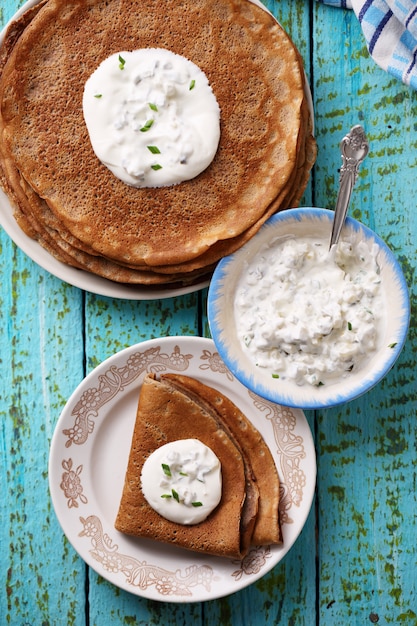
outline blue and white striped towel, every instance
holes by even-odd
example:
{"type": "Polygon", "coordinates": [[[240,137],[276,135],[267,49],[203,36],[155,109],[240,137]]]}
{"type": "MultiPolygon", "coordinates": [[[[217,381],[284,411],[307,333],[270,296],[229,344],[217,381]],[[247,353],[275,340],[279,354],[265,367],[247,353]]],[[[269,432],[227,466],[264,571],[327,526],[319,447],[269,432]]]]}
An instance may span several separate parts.
{"type": "Polygon", "coordinates": [[[417,0],[319,0],[329,5],[353,9],[361,25],[370,54],[377,64],[392,75],[413,88],[417,90],[417,0]]]}

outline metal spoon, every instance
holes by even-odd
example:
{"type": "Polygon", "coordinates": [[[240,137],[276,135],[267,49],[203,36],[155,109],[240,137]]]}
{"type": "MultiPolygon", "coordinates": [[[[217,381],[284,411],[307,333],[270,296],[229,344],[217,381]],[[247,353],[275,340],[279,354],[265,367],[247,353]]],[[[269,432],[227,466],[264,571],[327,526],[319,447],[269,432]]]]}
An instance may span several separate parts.
{"type": "Polygon", "coordinates": [[[359,125],[355,125],[350,131],[342,140],[340,144],[341,154],[343,161],[340,171],[339,190],[335,210],[329,249],[338,242],[340,235],[346,216],[351,196],[352,191],[356,181],[360,165],[367,155],[369,150],[369,146],[364,129],[359,125]]]}

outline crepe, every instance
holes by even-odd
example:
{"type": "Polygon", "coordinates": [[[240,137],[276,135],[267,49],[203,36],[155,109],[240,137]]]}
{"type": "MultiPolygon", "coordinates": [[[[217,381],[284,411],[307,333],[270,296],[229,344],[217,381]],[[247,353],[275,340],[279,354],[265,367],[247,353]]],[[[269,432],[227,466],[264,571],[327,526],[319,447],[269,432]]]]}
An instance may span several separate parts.
{"type": "Polygon", "coordinates": [[[159,380],[151,373],[144,380],[140,396],[123,491],[115,524],[119,531],[136,536],[173,544],[186,549],[229,558],[243,558],[253,543],[260,544],[279,543],[281,539],[278,515],[279,481],[275,465],[269,450],[260,434],[232,402],[221,393],[195,379],[180,375],[162,374],[159,380]],[[195,525],[187,526],[172,522],[159,515],[145,500],[140,485],[140,477],[143,464],[150,454],[165,443],[188,438],[197,439],[212,449],[221,462],[223,488],[220,504],[205,520],[195,525]]]}
{"type": "Polygon", "coordinates": [[[246,498],[246,478],[243,458],[238,449],[210,414],[201,410],[200,406],[171,386],[155,380],[150,374],[144,381],[139,400],[137,415],[123,492],[115,526],[121,532],[173,544],[187,549],[214,555],[239,558],[247,551],[257,508],[257,491],[253,491],[251,499],[246,498]],[[163,518],[145,500],[140,485],[140,477],[143,464],[150,453],[162,445],[180,439],[195,438],[211,448],[221,462],[223,487],[221,502],[206,520],[191,526],[183,526],[163,518]],[[249,509],[249,513],[246,517],[244,512],[245,502],[249,509]]]}
{"type": "Polygon", "coordinates": [[[279,479],[275,463],[271,453],[262,436],[252,423],[236,406],[232,401],[217,390],[202,383],[196,379],[182,375],[172,374],[167,374],[160,377],[165,381],[169,381],[197,402],[202,402],[214,408],[220,418],[229,431],[232,438],[236,440],[248,465],[251,469],[252,476],[256,483],[259,493],[258,511],[251,541],[253,545],[263,545],[280,543],[282,538],[279,520],[279,479]]]}
{"type": "Polygon", "coordinates": [[[211,271],[216,262],[245,243],[274,211],[298,205],[315,158],[315,144],[311,130],[311,117],[305,96],[305,78],[299,53],[286,33],[266,11],[246,0],[165,0],[164,4],[153,0],[90,0],[46,0],[9,29],[0,54],[0,148],[1,184],[15,208],[15,216],[21,228],[63,262],[119,282],[150,284],[192,281],[211,271]],[[83,118],[82,97],[85,81],[104,58],[122,50],[158,46],[185,56],[198,65],[208,77],[221,108],[221,136],[218,151],[211,165],[196,178],[172,187],[135,189],[118,180],[94,155],[83,118]]]}

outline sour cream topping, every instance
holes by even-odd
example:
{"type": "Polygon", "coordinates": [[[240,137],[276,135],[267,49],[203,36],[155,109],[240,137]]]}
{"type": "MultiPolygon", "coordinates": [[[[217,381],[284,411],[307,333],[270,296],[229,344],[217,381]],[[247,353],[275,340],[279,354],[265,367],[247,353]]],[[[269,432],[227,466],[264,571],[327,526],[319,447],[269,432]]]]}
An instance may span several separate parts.
{"type": "Polygon", "coordinates": [[[101,63],[86,82],[83,97],[83,112],[93,150],[100,161],[110,169],[114,175],[129,185],[140,187],[158,187],[176,184],[193,178],[207,168],[216,154],[220,137],[220,109],[207,77],[199,67],[189,60],[166,49],[148,48],[112,54],[101,63]]]}
{"type": "Polygon", "coordinates": [[[239,281],[234,307],[238,337],[245,352],[260,369],[279,381],[290,381],[300,385],[308,384],[316,386],[327,385],[358,370],[365,359],[369,358],[381,343],[384,303],[377,257],[377,246],[363,241],[342,241],[329,252],[328,241],[306,238],[288,238],[263,246],[246,268],[239,281]]]}
{"type": "Polygon", "coordinates": [[[156,449],[146,460],[143,466],[141,476],[141,484],[143,495],[151,507],[168,520],[181,524],[188,525],[196,524],[204,520],[216,508],[220,501],[222,492],[221,464],[218,458],[210,448],[197,439],[185,439],[168,443],[156,449]]]}

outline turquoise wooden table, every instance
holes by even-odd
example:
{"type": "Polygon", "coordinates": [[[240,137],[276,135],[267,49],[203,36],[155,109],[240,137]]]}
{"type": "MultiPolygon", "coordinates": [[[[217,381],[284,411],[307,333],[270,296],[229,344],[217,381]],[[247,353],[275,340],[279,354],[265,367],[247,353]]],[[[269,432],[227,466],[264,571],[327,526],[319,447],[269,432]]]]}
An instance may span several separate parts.
{"type": "MultiPolygon", "coordinates": [[[[150,338],[168,335],[209,335],[206,313],[206,291],[160,300],[125,300],[91,294],[61,281],[30,260],[2,230],[0,234],[0,488],[0,623],[15,626],[61,625],[90,626],[218,624],[223,626],[417,624],[417,401],[416,270],[417,213],[416,200],[417,158],[417,94],[381,70],[369,56],[354,12],[322,5],[312,0],[267,0],[267,4],[294,39],[303,57],[313,96],[318,159],[302,205],[334,207],[340,166],[339,141],[352,124],[362,123],[372,146],[355,188],[350,214],[375,230],[394,251],[403,268],[410,290],[412,310],[408,339],[401,356],[387,377],[370,392],[346,406],[306,414],[314,436],[317,456],[317,485],[315,501],[300,537],[282,561],[254,585],[221,599],[199,603],[165,603],[144,599],[113,586],[87,566],[67,541],[54,514],[48,487],[48,459],[51,440],[59,415],[71,393],[92,368],[121,349],[150,338]]],[[[0,18],[3,25],[20,5],[20,0],[2,0],[0,18]]]]}

